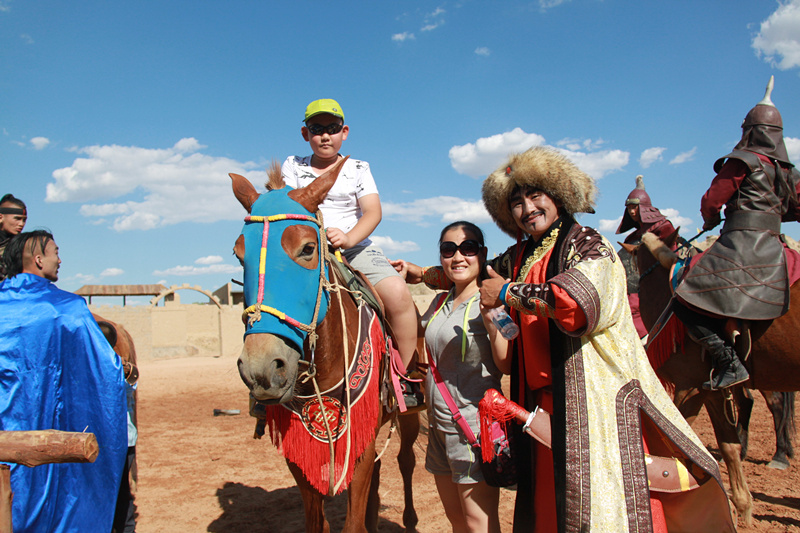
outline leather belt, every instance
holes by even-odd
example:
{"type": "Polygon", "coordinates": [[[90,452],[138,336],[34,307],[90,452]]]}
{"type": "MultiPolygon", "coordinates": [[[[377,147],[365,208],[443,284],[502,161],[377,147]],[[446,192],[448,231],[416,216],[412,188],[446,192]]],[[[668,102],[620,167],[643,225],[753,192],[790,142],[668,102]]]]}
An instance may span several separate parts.
{"type": "MultiPolygon", "coordinates": [[[[646,469],[648,477],[648,484],[651,491],[674,493],[682,492],[698,488],[699,484],[695,476],[691,474],[682,461],[674,457],[667,457],[645,454],[646,469]]],[[[500,407],[518,422],[523,424],[523,431],[547,447],[552,449],[550,413],[537,406],[532,412],[526,411],[520,406],[504,397],[494,389],[488,389],[485,397],[491,395],[493,407],[500,407]]]]}

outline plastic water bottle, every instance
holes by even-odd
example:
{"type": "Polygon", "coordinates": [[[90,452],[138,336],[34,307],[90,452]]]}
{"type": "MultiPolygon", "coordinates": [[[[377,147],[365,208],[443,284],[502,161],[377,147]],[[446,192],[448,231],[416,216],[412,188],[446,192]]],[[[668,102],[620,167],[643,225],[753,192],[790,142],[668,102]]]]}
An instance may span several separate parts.
{"type": "Polygon", "coordinates": [[[510,340],[516,338],[519,333],[519,327],[514,322],[502,306],[491,309],[488,313],[493,323],[504,338],[510,340]]]}

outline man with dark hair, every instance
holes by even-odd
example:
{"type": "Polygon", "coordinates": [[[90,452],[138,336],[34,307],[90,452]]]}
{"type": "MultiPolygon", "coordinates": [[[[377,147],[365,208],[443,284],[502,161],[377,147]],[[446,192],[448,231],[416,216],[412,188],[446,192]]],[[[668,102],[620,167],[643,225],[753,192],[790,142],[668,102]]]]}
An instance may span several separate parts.
{"type": "Polygon", "coordinates": [[[9,193],[0,198],[0,282],[6,277],[3,259],[4,250],[12,237],[20,233],[24,228],[27,218],[26,204],[9,193]]]}
{"type": "Polygon", "coordinates": [[[53,282],[57,280],[60,262],[57,245],[50,232],[39,230],[15,235],[6,249],[5,257],[9,266],[9,277],[0,284],[0,377],[0,431],[56,429],[61,431],[94,433],[101,451],[93,464],[68,463],[43,465],[33,468],[11,464],[11,482],[15,492],[13,500],[13,531],[18,532],[63,531],[111,531],[117,493],[128,447],[126,419],[126,390],[120,358],[114,352],[81,297],[57,288],[53,282]]]}

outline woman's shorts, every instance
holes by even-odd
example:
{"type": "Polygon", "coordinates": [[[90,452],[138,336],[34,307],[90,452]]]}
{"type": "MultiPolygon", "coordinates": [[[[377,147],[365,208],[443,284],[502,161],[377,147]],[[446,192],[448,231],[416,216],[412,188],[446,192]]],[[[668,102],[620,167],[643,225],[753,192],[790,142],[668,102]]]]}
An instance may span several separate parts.
{"type": "Polygon", "coordinates": [[[431,425],[429,431],[425,465],[426,470],[435,475],[449,475],[455,484],[473,484],[484,480],[480,467],[480,459],[477,454],[477,449],[474,449],[460,433],[445,433],[431,425]]]}
{"type": "Polygon", "coordinates": [[[354,270],[357,270],[364,274],[373,286],[378,284],[383,279],[393,276],[399,276],[399,274],[385,256],[381,248],[373,245],[367,246],[357,246],[343,251],[343,254],[354,270]]]}

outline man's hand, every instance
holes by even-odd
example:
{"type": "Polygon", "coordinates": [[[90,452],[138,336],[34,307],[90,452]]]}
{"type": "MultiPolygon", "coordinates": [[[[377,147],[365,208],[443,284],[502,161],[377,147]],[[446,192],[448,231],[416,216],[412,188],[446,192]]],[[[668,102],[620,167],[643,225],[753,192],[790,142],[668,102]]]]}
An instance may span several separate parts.
{"type": "Polygon", "coordinates": [[[710,217],[704,222],[703,229],[705,231],[709,231],[719,225],[721,221],[721,217],[719,213],[718,213],[712,217],[710,217]]]}
{"type": "Polygon", "coordinates": [[[499,297],[504,285],[510,282],[510,279],[505,279],[494,271],[491,267],[487,266],[486,271],[489,276],[489,278],[482,281],[480,285],[481,305],[488,308],[494,308],[503,304],[499,297]]]}
{"type": "Polygon", "coordinates": [[[422,268],[415,264],[402,260],[389,260],[390,263],[403,278],[410,284],[417,284],[423,282],[423,272],[422,268]]]}
{"type": "Polygon", "coordinates": [[[334,248],[349,249],[351,246],[347,234],[338,228],[327,228],[326,233],[328,240],[334,248]]]}

